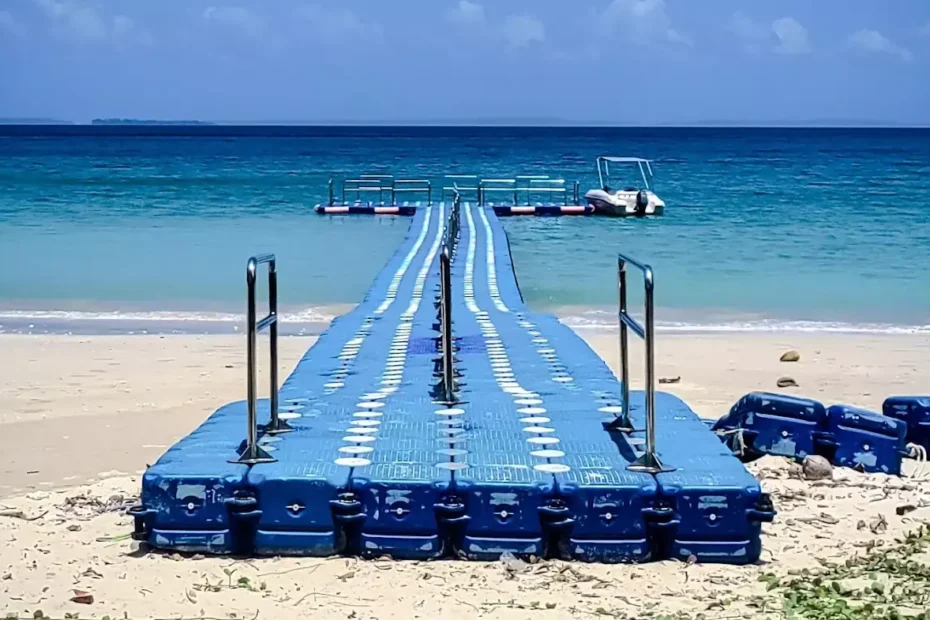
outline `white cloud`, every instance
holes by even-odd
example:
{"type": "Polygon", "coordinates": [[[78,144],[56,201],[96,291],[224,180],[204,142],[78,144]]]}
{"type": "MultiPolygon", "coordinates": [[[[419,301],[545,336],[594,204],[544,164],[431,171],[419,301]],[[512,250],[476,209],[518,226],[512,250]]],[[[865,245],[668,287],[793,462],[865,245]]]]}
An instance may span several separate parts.
{"type": "Polygon", "coordinates": [[[518,48],[524,48],[529,46],[534,43],[542,43],[545,38],[545,26],[540,20],[528,14],[522,14],[509,17],[505,22],[503,26],[503,30],[504,36],[511,47],[518,48]]]}
{"type": "Polygon", "coordinates": [[[769,44],[774,38],[774,33],[770,27],[757,22],[748,17],[742,13],[736,12],[730,18],[725,29],[735,35],[745,43],[747,51],[753,54],[758,54],[761,50],[763,45],[769,44]]]}
{"type": "Polygon", "coordinates": [[[208,6],[203,13],[203,18],[208,21],[237,30],[244,36],[255,39],[261,38],[265,31],[265,24],[263,19],[243,7],[231,6],[208,6]]]}
{"type": "Polygon", "coordinates": [[[737,12],[731,16],[727,25],[727,30],[733,33],[737,36],[748,41],[765,41],[771,37],[773,33],[770,29],[746,16],[742,12],[737,12]]]}
{"type": "Polygon", "coordinates": [[[879,54],[888,54],[899,57],[903,61],[908,62],[914,58],[910,51],[895,44],[879,32],[872,29],[862,29],[849,36],[849,44],[860,52],[879,54]]]}
{"type": "Polygon", "coordinates": [[[5,33],[18,38],[24,37],[26,34],[26,28],[16,20],[12,14],[6,11],[0,11],[0,33],[5,33]]]}
{"type": "Polygon", "coordinates": [[[370,40],[381,40],[383,32],[379,24],[368,22],[352,11],[344,8],[338,8],[330,10],[318,4],[303,5],[298,10],[298,15],[314,29],[315,36],[330,40],[365,39],[370,40]]]}
{"type": "Polygon", "coordinates": [[[154,44],[154,39],[148,31],[138,26],[133,19],[122,15],[117,15],[112,18],[112,37],[116,40],[132,41],[141,45],[150,46],[154,44]]]}
{"type": "Polygon", "coordinates": [[[775,50],[780,53],[787,54],[806,54],[811,52],[812,48],[809,39],[808,30],[792,17],[783,17],[772,22],[772,30],[777,40],[775,50]]]}
{"type": "Polygon", "coordinates": [[[480,24],[481,25],[485,24],[485,13],[483,5],[467,0],[460,0],[454,9],[450,10],[447,16],[450,21],[468,25],[480,24]]]}
{"type": "Polygon", "coordinates": [[[62,32],[78,41],[92,43],[137,43],[150,46],[153,42],[151,34],[136,25],[131,18],[121,15],[107,16],[91,6],[79,0],[35,0],[48,19],[58,26],[62,32]]]}
{"type": "Polygon", "coordinates": [[[501,23],[490,23],[487,18],[484,5],[468,0],[459,0],[456,6],[447,13],[447,19],[474,34],[503,42],[507,46],[516,49],[527,48],[534,44],[543,42],[546,36],[545,25],[540,19],[528,13],[510,15],[501,23]]]}
{"type": "Polygon", "coordinates": [[[614,34],[619,29],[632,41],[641,44],[646,44],[661,40],[690,46],[692,43],[689,37],[673,27],[667,12],[664,0],[613,0],[600,17],[599,21],[602,31],[608,34],[614,34]]]}
{"type": "Polygon", "coordinates": [[[47,16],[51,20],[65,28],[71,35],[81,40],[91,42],[101,42],[107,40],[109,33],[106,20],[93,8],[78,2],[67,0],[35,0],[47,16]]]}
{"type": "Polygon", "coordinates": [[[775,20],[770,24],[766,24],[753,19],[740,12],[731,15],[724,29],[733,34],[745,44],[747,51],[754,54],[769,49],[782,54],[806,54],[811,52],[812,48],[808,31],[798,21],[791,17],[783,17],[775,20]]]}

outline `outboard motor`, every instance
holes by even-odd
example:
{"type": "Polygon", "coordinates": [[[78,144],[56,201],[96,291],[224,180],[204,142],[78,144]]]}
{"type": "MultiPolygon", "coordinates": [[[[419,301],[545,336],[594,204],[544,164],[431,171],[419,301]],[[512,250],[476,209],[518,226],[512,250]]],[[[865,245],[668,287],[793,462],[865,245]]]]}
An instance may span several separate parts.
{"type": "Polygon", "coordinates": [[[646,190],[641,190],[637,192],[635,202],[635,215],[638,217],[644,217],[649,204],[649,198],[646,190]]]}

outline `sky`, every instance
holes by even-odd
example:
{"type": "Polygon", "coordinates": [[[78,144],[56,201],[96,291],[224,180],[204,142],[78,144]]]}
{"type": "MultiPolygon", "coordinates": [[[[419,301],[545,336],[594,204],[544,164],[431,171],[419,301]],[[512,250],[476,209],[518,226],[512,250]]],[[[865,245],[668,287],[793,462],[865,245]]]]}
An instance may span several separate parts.
{"type": "Polygon", "coordinates": [[[763,123],[847,120],[930,125],[930,0],[345,0],[0,0],[0,117],[44,117],[84,122],[100,117],[219,121],[392,122],[479,121],[489,119],[534,119],[623,124],[683,124],[712,121],[763,123]]]}

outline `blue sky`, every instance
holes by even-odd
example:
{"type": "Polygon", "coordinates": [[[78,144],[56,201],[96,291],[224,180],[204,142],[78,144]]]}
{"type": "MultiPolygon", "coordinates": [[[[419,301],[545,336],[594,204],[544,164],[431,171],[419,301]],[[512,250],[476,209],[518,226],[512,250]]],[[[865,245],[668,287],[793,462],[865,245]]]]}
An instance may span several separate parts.
{"type": "Polygon", "coordinates": [[[316,0],[149,0],[0,0],[0,117],[50,117],[81,121],[97,117],[233,120],[386,121],[527,117],[622,123],[683,123],[711,120],[758,121],[853,119],[930,124],[930,0],[917,0],[316,0]]]}

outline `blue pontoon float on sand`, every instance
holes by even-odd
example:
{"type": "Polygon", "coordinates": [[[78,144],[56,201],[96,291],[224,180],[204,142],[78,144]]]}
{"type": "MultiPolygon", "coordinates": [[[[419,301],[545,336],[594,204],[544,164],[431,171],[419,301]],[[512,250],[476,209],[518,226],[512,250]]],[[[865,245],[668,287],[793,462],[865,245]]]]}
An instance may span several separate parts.
{"type": "MultiPolygon", "coordinates": [[[[761,523],[773,520],[776,511],[758,483],[715,433],[678,397],[654,391],[653,270],[623,254],[618,257],[621,375],[619,380],[585,342],[554,317],[525,307],[514,273],[507,238],[492,204],[455,197],[413,209],[407,236],[356,309],[334,321],[280,387],[273,370],[270,399],[257,399],[255,343],[258,331],[271,331],[271,369],[277,368],[277,265],[272,255],[253,258],[248,264],[248,399],[222,407],[151,466],[143,477],[141,504],[134,509],[135,537],[157,548],[200,553],[323,556],[339,554],[425,559],[449,557],[491,561],[505,553],[605,562],[640,562],[665,558],[744,564],[759,559],[761,523]],[[645,340],[645,390],[630,390],[628,344],[630,332],[645,340]],[[645,321],[639,324],[627,311],[627,291],[631,274],[644,283],[645,321]],[[256,317],[255,283],[264,264],[268,267],[270,315],[256,317]]],[[[480,198],[490,185],[474,184],[480,198]]],[[[385,183],[365,184],[384,192],[385,183]]]]}

